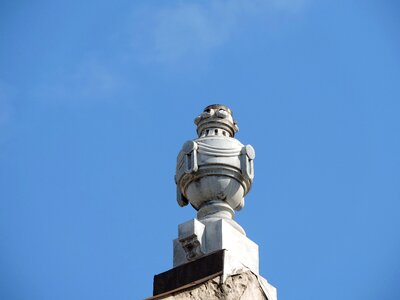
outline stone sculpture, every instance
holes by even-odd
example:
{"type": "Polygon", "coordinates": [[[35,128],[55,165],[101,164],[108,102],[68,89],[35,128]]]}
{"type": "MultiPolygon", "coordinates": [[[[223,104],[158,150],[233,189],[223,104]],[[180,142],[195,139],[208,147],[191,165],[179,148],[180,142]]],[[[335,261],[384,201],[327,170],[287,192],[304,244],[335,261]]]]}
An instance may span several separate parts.
{"type": "Polygon", "coordinates": [[[198,138],[192,141],[187,141],[183,146],[178,156],[176,169],[177,199],[179,205],[184,206],[189,203],[198,211],[196,219],[207,222],[223,218],[245,235],[244,229],[233,220],[235,210],[240,210],[244,205],[244,197],[250,189],[254,178],[254,165],[255,151],[251,145],[244,145],[234,138],[235,133],[239,130],[236,122],[233,118],[231,110],[223,105],[209,105],[194,121],[197,126],[198,138]]]}
{"type": "Polygon", "coordinates": [[[175,179],[177,187],[177,202],[181,207],[189,204],[197,210],[197,217],[178,226],[178,238],[173,241],[173,268],[154,277],[153,297],[148,299],[238,299],[258,299],[277,300],[276,289],[259,274],[259,258],[258,245],[248,238],[244,230],[234,219],[234,212],[244,207],[244,198],[252,186],[254,175],[254,164],[255,152],[252,146],[244,145],[235,138],[238,127],[230,109],[223,105],[209,105],[195,120],[198,138],[186,142],[178,154],[175,179]]]}
{"type": "Polygon", "coordinates": [[[203,112],[193,121],[197,126],[198,138],[185,142],[177,158],[175,181],[177,185],[177,201],[180,206],[184,206],[190,203],[197,211],[197,218],[179,225],[179,237],[174,242],[174,266],[177,266],[217,250],[230,249],[230,253],[242,258],[246,264],[258,273],[258,246],[246,237],[245,231],[234,219],[234,211],[244,207],[244,197],[250,190],[254,176],[254,165],[255,151],[251,145],[244,145],[233,137],[239,129],[230,109],[226,105],[214,104],[206,107],[203,112]]]}

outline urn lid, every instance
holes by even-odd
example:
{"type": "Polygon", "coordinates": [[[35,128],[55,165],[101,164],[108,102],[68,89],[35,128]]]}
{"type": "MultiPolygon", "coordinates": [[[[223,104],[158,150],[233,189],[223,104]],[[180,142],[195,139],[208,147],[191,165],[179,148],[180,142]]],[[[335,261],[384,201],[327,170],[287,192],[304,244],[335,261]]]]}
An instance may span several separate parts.
{"type": "Polygon", "coordinates": [[[199,116],[195,118],[194,122],[197,126],[197,133],[199,137],[202,136],[205,130],[214,129],[218,128],[224,130],[228,133],[230,137],[234,137],[235,134],[239,129],[235,120],[233,119],[232,112],[227,106],[220,104],[214,104],[206,107],[202,113],[199,116]]]}

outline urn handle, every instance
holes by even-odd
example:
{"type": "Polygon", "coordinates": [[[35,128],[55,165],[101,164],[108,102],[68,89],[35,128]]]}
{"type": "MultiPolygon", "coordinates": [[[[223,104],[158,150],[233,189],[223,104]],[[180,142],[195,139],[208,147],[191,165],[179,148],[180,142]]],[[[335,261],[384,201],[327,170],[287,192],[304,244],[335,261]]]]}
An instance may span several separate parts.
{"type": "Polygon", "coordinates": [[[183,154],[184,152],[184,172],[187,174],[193,173],[197,171],[198,170],[197,155],[198,144],[196,142],[192,141],[188,141],[183,145],[182,150],[183,154]]]}
{"type": "Polygon", "coordinates": [[[178,201],[179,206],[183,207],[189,204],[187,203],[189,202],[187,198],[183,195],[182,194],[178,185],[177,186],[177,191],[176,189],[177,195],[176,193],[177,199],[177,203],[178,201]]]}
{"type": "Polygon", "coordinates": [[[255,157],[255,152],[254,148],[250,145],[247,145],[242,148],[241,153],[241,170],[244,177],[248,180],[252,181],[254,177],[254,163],[253,161],[255,157]]]}

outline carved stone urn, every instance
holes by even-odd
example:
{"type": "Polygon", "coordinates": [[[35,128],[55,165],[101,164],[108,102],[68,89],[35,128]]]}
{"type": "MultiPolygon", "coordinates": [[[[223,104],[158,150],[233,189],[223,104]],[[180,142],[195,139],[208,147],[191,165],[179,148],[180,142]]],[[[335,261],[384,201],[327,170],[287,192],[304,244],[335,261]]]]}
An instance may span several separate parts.
{"type": "MultiPolygon", "coordinates": [[[[177,188],[177,201],[180,206],[191,205],[197,212],[197,216],[178,225],[178,236],[173,241],[173,268],[154,277],[154,297],[148,299],[168,299],[177,295],[181,296],[186,299],[188,294],[179,292],[187,290],[195,298],[207,299],[225,297],[220,291],[224,283],[234,275],[239,279],[240,297],[248,299],[263,299],[276,300],[276,289],[259,275],[259,246],[248,237],[242,227],[234,221],[234,212],[241,209],[244,205],[244,198],[251,188],[254,176],[254,164],[255,153],[253,147],[249,145],[244,145],[234,137],[238,131],[238,127],[230,109],[224,105],[214,104],[206,107],[202,113],[194,120],[197,127],[197,138],[184,143],[177,157],[175,180],[177,188]],[[241,282],[242,276],[236,276],[250,272],[257,277],[257,287],[254,291],[245,283],[241,282]],[[208,288],[198,294],[200,288],[206,280],[212,280],[213,288],[208,288]],[[259,297],[253,291],[262,292],[259,297]],[[245,286],[245,293],[241,290],[245,286]]],[[[232,295],[231,291],[238,288],[233,285],[228,285],[227,296],[230,300],[232,295]]]]}
{"type": "Polygon", "coordinates": [[[220,219],[224,219],[243,234],[245,233],[241,226],[233,220],[235,210],[240,210],[244,205],[244,197],[250,190],[254,176],[254,168],[253,161],[255,157],[255,151],[251,145],[244,145],[233,137],[239,129],[230,109],[224,105],[215,104],[206,107],[203,112],[193,121],[197,126],[198,139],[185,142],[177,158],[175,181],[177,185],[177,201],[180,206],[184,206],[190,203],[197,211],[197,219],[204,224],[220,219]]]}

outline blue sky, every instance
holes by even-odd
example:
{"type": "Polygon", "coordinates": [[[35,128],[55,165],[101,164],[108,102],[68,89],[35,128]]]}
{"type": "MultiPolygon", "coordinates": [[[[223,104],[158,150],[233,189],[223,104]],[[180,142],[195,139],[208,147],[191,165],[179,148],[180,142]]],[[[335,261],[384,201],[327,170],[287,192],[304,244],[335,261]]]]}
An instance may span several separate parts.
{"type": "Polygon", "coordinates": [[[223,103],[231,107],[240,127],[237,139],[253,145],[256,150],[254,185],[236,219],[260,247],[261,274],[277,287],[280,299],[313,300],[328,299],[400,299],[400,261],[400,6],[396,1],[380,0],[330,1],[304,0],[126,1],[110,2],[102,1],[3,1],[0,5],[0,298],[5,300],[142,299],[151,295],[153,275],[172,268],[172,241],[177,235],[177,225],[195,216],[191,207],[181,208],[175,202],[174,170],[176,156],[184,142],[195,137],[194,117],[208,104],[223,103]]]}

